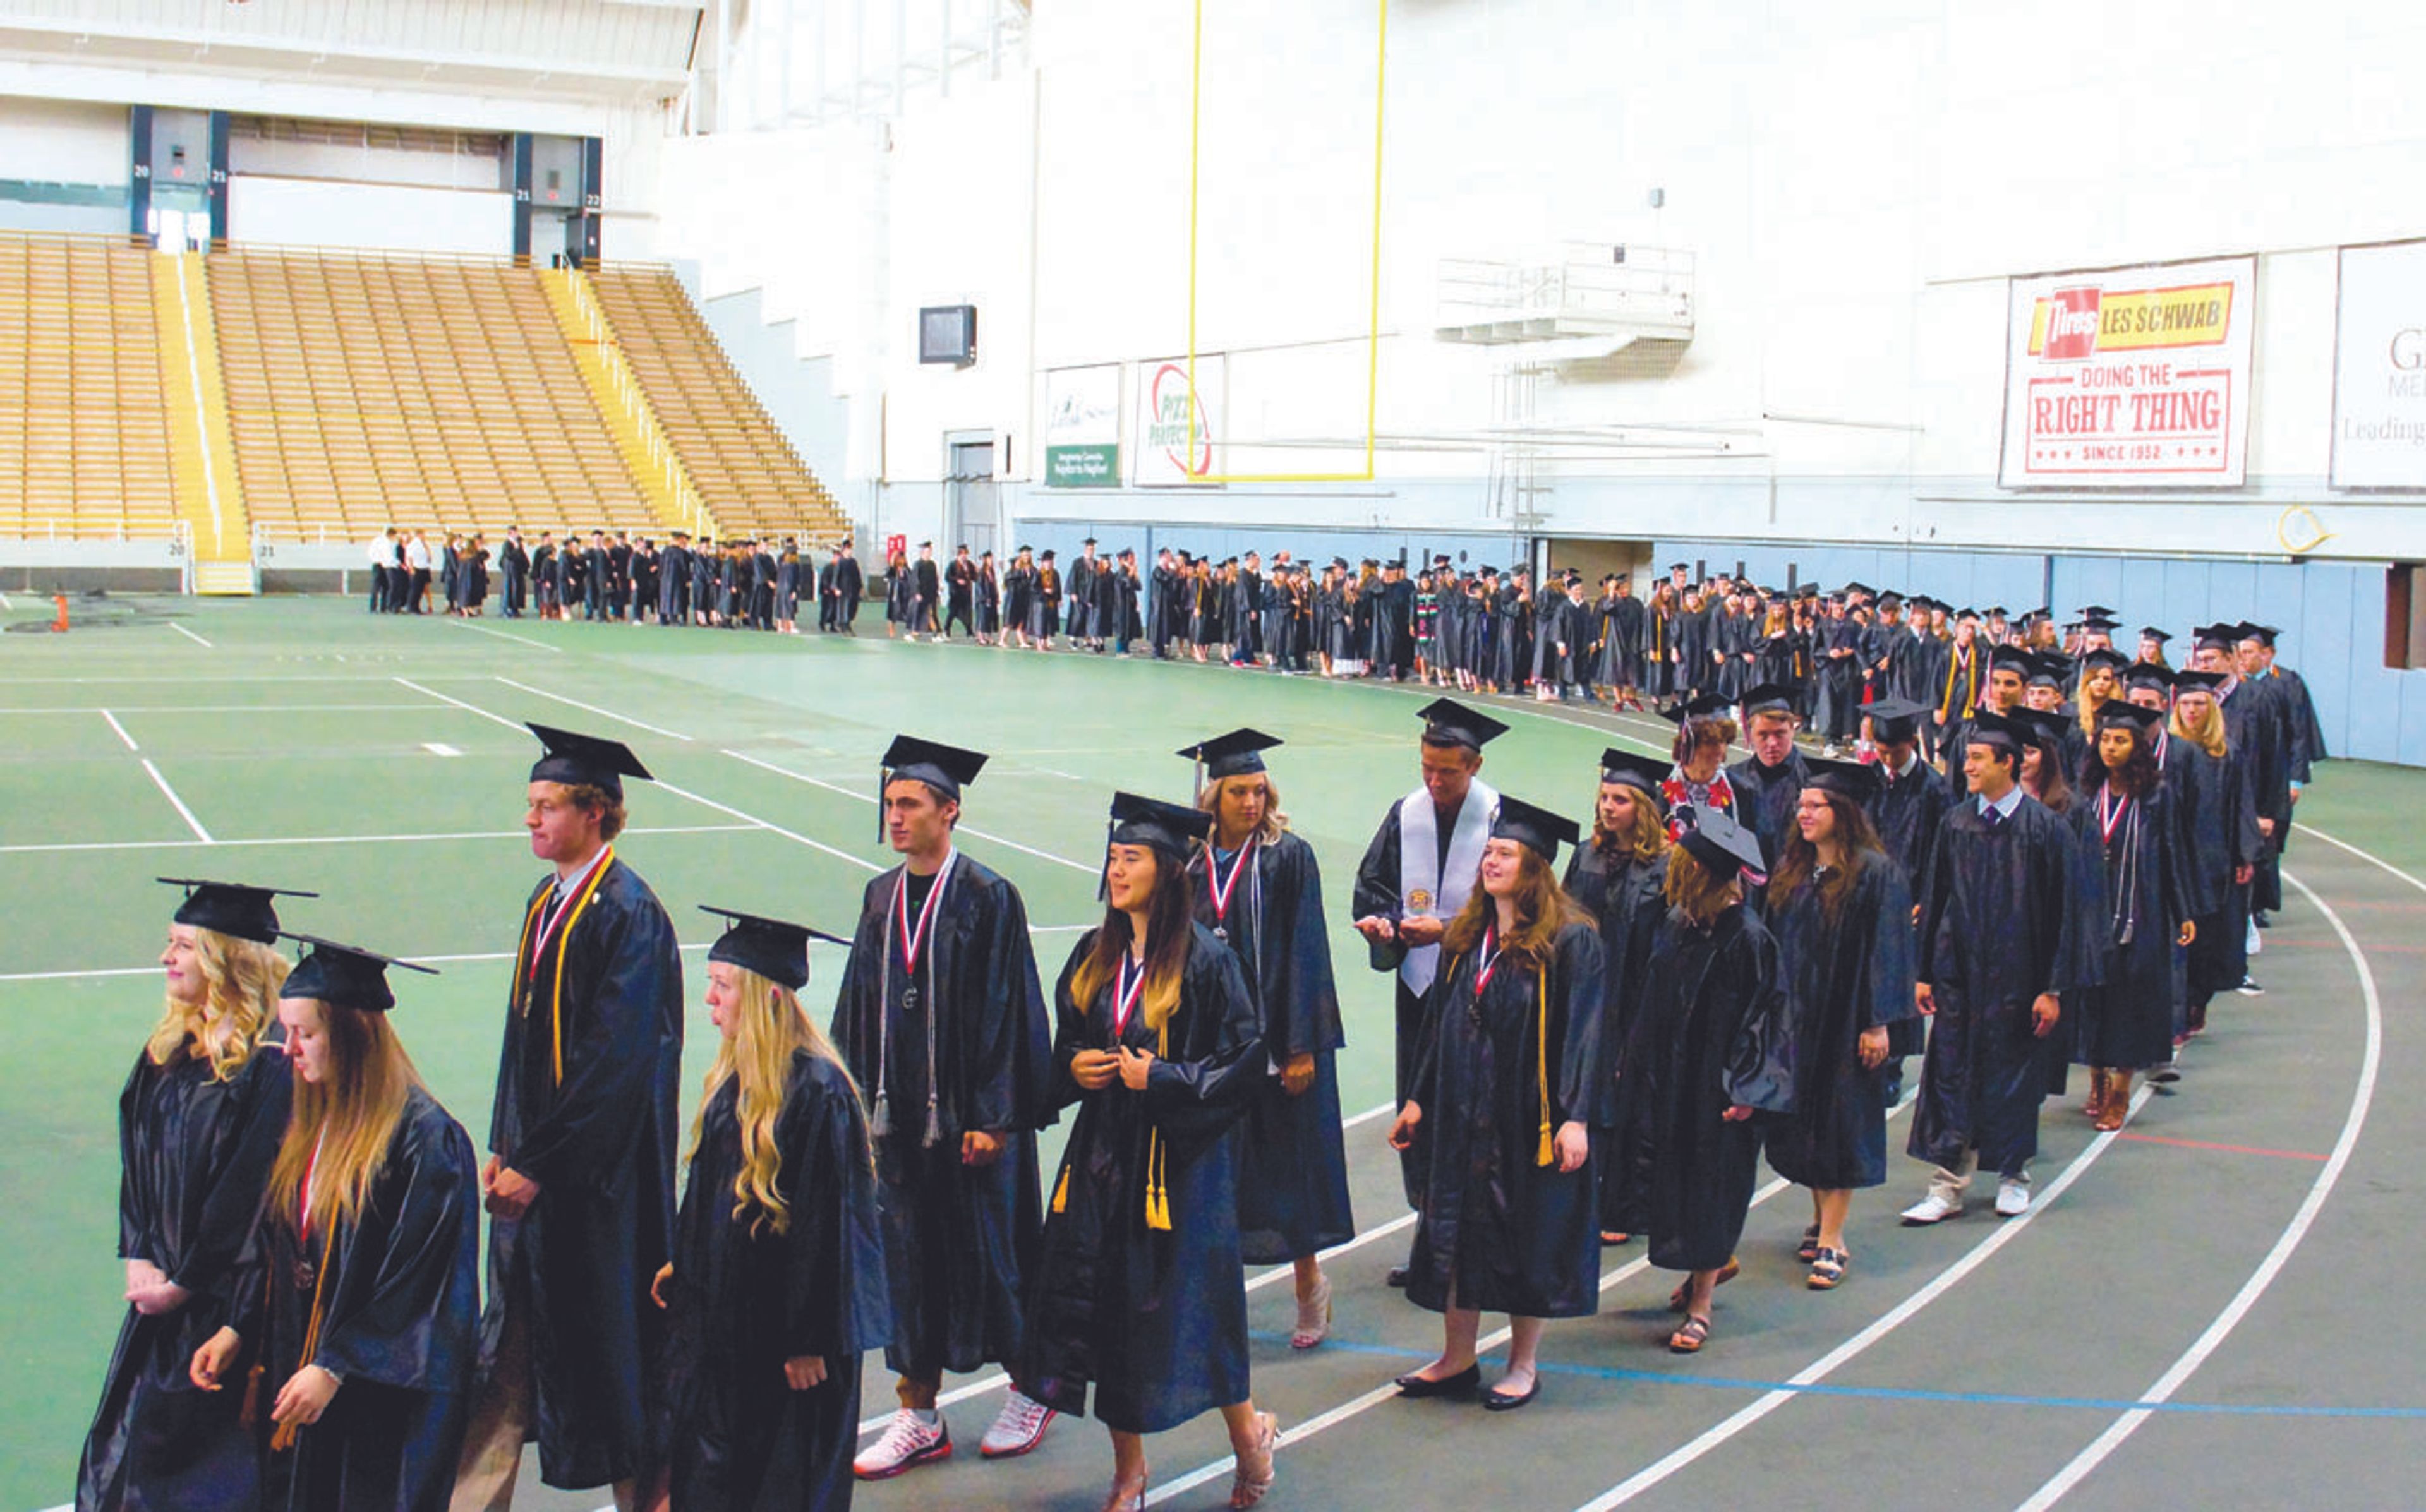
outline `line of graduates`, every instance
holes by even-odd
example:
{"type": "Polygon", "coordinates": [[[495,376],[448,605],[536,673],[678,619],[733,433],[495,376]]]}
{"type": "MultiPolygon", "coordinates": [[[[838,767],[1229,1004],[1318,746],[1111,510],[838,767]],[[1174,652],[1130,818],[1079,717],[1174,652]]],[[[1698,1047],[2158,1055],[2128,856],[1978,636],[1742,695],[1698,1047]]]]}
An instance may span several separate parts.
{"type": "MultiPolygon", "coordinates": [[[[854,619],[865,584],[846,541],[821,565],[795,537],[717,539],[671,531],[664,542],[621,531],[566,532],[561,541],[551,530],[527,542],[518,525],[508,528],[493,554],[479,535],[445,538],[440,563],[449,615],[478,618],[489,596],[492,559],[503,617],[720,627],[795,633],[801,598],[816,595],[819,629],[843,629],[854,619]]],[[[413,575],[401,566],[374,575],[372,610],[407,607],[411,587],[390,588],[388,580],[413,575]]],[[[402,564],[403,550],[391,531],[386,541],[371,544],[375,565],[393,555],[402,564]]]]}

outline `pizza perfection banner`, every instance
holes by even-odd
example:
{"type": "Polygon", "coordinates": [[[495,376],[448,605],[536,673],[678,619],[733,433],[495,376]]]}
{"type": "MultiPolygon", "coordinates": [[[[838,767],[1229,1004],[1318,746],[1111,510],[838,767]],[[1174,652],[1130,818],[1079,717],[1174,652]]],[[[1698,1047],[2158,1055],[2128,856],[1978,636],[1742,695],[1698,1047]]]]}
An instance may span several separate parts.
{"type": "Polygon", "coordinates": [[[1999,486],[2008,488],[2092,487],[2238,487],[2244,482],[2250,398],[2256,259],[2242,258],[2017,279],[2009,284],[2008,369],[1999,486]]]}

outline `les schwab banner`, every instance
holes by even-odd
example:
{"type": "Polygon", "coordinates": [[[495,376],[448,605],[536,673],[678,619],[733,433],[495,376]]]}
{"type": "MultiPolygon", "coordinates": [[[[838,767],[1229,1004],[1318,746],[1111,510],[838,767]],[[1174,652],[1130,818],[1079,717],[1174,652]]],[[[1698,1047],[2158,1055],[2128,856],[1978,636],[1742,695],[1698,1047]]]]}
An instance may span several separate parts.
{"type": "Polygon", "coordinates": [[[2245,479],[2254,315],[2255,257],[2016,279],[2010,282],[2007,384],[1999,485],[2006,488],[2157,487],[2239,487],[2245,479]]]}

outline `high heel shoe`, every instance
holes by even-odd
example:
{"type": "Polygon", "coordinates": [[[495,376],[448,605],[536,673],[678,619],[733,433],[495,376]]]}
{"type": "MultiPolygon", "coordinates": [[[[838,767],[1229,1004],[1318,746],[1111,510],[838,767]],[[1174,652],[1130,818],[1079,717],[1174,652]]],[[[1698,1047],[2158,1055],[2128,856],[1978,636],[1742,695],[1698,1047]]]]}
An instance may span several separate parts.
{"type": "Polygon", "coordinates": [[[1293,1349],[1305,1350],[1320,1345],[1327,1337],[1333,1315],[1333,1295],[1327,1275],[1320,1279],[1314,1295],[1298,1300],[1296,1327],[1289,1341],[1293,1349]]]}
{"type": "Polygon", "coordinates": [[[1277,1418],[1271,1413],[1257,1413],[1256,1418],[1256,1440],[1263,1465],[1260,1474],[1251,1473],[1242,1456],[1235,1471],[1233,1489],[1229,1504],[1239,1512],[1256,1505],[1271,1488],[1276,1479],[1276,1461],[1274,1457],[1278,1436],[1277,1418]]]}
{"type": "Polygon", "coordinates": [[[1112,1488],[1100,1512],[1143,1512],[1149,1477],[1148,1472],[1140,1472],[1134,1482],[1120,1480],[1117,1475],[1112,1488]]]}

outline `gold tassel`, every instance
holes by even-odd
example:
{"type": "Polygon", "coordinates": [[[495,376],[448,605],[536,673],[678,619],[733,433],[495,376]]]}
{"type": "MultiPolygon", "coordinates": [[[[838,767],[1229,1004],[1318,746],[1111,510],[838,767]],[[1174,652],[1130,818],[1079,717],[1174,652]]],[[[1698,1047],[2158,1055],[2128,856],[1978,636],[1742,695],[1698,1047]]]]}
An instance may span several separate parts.
{"type": "Polygon", "coordinates": [[[1536,1166],[1547,1167],[1553,1164],[1555,1156],[1555,1142],[1550,1115],[1550,1103],[1546,1070],[1548,1020],[1546,991],[1547,965],[1545,961],[1537,970],[1537,982],[1540,1009],[1538,1057],[1541,1118],[1536,1166]]]}
{"type": "Polygon", "coordinates": [[[1173,1227],[1168,1198],[1166,1152],[1157,1130],[1151,1135],[1148,1162],[1148,1182],[1146,1202],[1146,1223],[1150,1231],[1169,1231],[1173,1227]]]}
{"type": "Polygon", "coordinates": [[[1050,1206],[1052,1213],[1060,1214],[1065,1210],[1069,1184],[1069,1166],[1065,1164],[1060,1172],[1050,1206]]]}
{"type": "MultiPolygon", "coordinates": [[[[310,1365],[316,1351],[323,1318],[322,1306],[327,1278],[333,1257],[335,1219],[332,1216],[324,1240],[323,1255],[315,1279],[314,1295],[298,1369],[310,1365]]],[[[293,1448],[302,1425],[299,1422],[287,1422],[274,1426],[269,1445],[273,1452],[283,1453],[293,1448]]]]}

